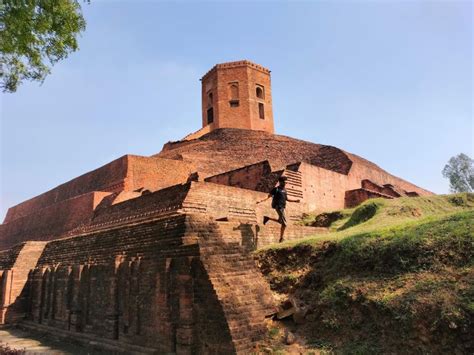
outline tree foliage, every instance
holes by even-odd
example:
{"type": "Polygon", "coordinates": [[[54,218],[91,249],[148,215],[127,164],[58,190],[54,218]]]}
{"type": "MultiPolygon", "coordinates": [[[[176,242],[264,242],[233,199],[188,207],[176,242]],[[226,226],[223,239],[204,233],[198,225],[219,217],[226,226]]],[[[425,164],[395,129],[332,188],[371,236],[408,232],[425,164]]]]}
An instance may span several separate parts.
{"type": "Polygon", "coordinates": [[[445,166],[442,172],[443,176],[449,179],[450,183],[450,188],[452,192],[474,192],[474,160],[465,154],[461,153],[461,154],[451,158],[445,166]]]}
{"type": "Polygon", "coordinates": [[[67,57],[69,53],[76,51],[78,47],[77,37],[85,28],[85,21],[82,15],[81,7],[78,0],[0,0],[0,70],[1,86],[4,92],[15,92],[22,81],[29,80],[42,82],[50,72],[50,66],[67,57]]]}

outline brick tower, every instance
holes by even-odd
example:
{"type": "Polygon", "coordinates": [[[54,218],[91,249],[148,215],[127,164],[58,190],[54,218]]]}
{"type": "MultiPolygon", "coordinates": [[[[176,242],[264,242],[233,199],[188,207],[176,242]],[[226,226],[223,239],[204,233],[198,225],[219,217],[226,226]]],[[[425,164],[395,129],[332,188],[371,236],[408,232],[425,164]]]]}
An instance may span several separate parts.
{"type": "Polygon", "coordinates": [[[236,128],[258,130],[274,133],[274,129],[272,105],[270,71],[260,65],[247,61],[235,61],[216,65],[202,77],[202,125],[209,131],[219,128],[236,128]]]}

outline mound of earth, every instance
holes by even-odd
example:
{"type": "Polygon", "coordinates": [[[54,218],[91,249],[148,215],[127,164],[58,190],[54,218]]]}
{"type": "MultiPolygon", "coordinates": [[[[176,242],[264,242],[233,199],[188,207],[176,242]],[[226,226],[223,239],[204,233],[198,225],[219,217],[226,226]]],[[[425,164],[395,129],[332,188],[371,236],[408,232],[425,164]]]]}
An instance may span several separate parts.
{"type": "MultiPolygon", "coordinates": [[[[262,346],[269,349],[287,351],[298,348],[300,352],[321,351],[340,354],[378,354],[382,353],[405,354],[437,353],[470,354],[474,353],[474,194],[460,194],[448,196],[377,201],[378,206],[373,217],[347,229],[301,242],[260,250],[256,255],[259,266],[277,297],[284,301],[291,300],[293,310],[288,317],[270,324],[267,340],[262,346]],[[296,344],[288,345],[288,333],[292,334],[296,344]],[[415,209],[422,215],[416,216],[405,211],[415,209]]],[[[343,220],[335,222],[344,224],[366,207],[362,206],[343,220]]]]}

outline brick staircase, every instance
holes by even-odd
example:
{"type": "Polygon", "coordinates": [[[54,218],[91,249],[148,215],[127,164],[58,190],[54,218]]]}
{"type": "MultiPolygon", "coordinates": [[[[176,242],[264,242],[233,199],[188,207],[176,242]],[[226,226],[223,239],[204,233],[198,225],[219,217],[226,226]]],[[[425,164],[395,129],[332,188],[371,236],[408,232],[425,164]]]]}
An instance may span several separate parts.
{"type": "Polygon", "coordinates": [[[12,268],[20,252],[23,248],[25,244],[26,243],[20,243],[9,249],[0,251],[0,270],[4,270],[12,268]]]}
{"type": "Polygon", "coordinates": [[[23,291],[28,278],[28,274],[32,268],[33,270],[45,247],[46,242],[41,242],[29,241],[21,244],[14,248],[15,252],[14,255],[11,255],[10,263],[13,262],[9,267],[5,264],[8,269],[3,269],[1,274],[2,294],[0,308],[0,324],[4,324],[6,321],[11,322],[15,321],[23,317],[26,311],[25,306],[25,299],[23,291]]]}
{"type": "Polygon", "coordinates": [[[287,184],[286,188],[288,192],[289,197],[297,199],[303,199],[302,180],[302,175],[300,171],[294,171],[287,169],[285,169],[284,174],[287,178],[287,184]]]}
{"type": "Polygon", "coordinates": [[[234,346],[237,353],[248,353],[253,347],[255,341],[262,337],[266,331],[264,323],[265,316],[272,313],[273,307],[273,302],[267,286],[257,271],[252,257],[241,253],[240,247],[235,246],[233,252],[229,250],[223,255],[210,254],[201,258],[203,264],[211,267],[207,267],[208,275],[225,315],[234,346]]]}

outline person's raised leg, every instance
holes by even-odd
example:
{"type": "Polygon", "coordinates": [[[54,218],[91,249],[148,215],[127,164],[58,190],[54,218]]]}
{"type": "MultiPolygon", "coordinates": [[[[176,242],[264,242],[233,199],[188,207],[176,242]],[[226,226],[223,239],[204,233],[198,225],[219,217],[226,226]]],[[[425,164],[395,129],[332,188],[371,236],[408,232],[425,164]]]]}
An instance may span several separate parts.
{"type": "Polygon", "coordinates": [[[279,223],[280,223],[280,220],[278,219],[273,218],[266,216],[264,216],[263,219],[263,223],[265,226],[265,224],[269,222],[267,221],[273,221],[279,223]]]}

